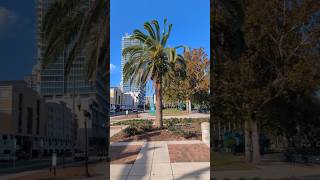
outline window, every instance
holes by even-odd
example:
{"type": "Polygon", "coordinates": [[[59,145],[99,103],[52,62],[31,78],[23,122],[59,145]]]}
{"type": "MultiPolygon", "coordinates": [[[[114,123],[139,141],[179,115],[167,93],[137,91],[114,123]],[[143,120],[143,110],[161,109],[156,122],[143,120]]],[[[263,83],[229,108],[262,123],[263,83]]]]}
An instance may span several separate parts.
{"type": "Polygon", "coordinates": [[[36,134],[39,135],[40,121],[40,100],[37,100],[37,125],[36,134]]]}
{"type": "Polygon", "coordinates": [[[1,90],[0,93],[0,98],[9,98],[10,96],[10,92],[6,90],[1,90]]]}
{"type": "Polygon", "coordinates": [[[23,113],[22,109],[23,99],[23,94],[21,93],[19,93],[19,101],[18,99],[19,104],[19,108],[18,113],[19,111],[18,120],[18,132],[21,133],[22,133],[22,111],[23,113]]]}
{"type": "Polygon", "coordinates": [[[32,134],[33,121],[32,117],[33,119],[33,113],[32,108],[28,107],[27,110],[27,132],[28,134],[32,134]]]}
{"type": "Polygon", "coordinates": [[[2,136],[3,142],[3,144],[6,144],[6,141],[8,137],[6,136],[8,135],[4,135],[2,136]]]}

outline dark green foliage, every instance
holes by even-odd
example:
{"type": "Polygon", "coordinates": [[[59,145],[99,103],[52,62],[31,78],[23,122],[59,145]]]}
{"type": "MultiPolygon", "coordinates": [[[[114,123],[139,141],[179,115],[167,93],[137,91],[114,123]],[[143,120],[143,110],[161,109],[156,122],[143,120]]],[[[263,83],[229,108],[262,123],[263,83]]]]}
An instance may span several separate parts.
{"type": "Polygon", "coordinates": [[[135,135],[137,135],[139,132],[138,128],[133,126],[130,126],[124,129],[124,133],[125,133],[127,137],[135,135]]]}
{"type": "Polygon", "coordinates": [[[320,1],[302,1],[298,3],[294,1],[262,1],[250,0],[242,1],[226,0],[219,1],[213,13],[215,17],[213,27],[214,32],[213,41],[214,75],[211,80],[212,108],[214,123],[226,126],[229,122],[242,125],[246,122],[258,122],[258,130],[274,137],[280,136],[286,138],[289,142],[296,145],[304,143],[313,145],[320,133],[314,130],[319,128],[319,120],[320,116],[316,104],[320,102],[313,94],[320,89],[320,64],[318,60],[320,56],[318,48],[320,35],[319,30],[319,19],[320,1]]]}
{"type": "Polygon", "coordinates": [[[252,180],[262,180],[260,178],[256,177],[254,178],[250,179],[252,180]]]}
{"type": "Polygon", "coordinates": [[[149,120],[138,119],[136,120],[131,120],[115,123],[118,125],[130,125],[126,128],[125,128],[124,132],[127,136],[131,136],[135,135],[142,134],[144,133],[152,130],[152,126],[153,122],[149,120]]]}
{"type": "Polygon", "coordinates": [[[144,123],[152,125],[154,123],[150,120],[144,119],[135,119],[131,120],[122,121],[118,122],[112,124],[114,125],[135,125],[139,124],[144,123]]]}

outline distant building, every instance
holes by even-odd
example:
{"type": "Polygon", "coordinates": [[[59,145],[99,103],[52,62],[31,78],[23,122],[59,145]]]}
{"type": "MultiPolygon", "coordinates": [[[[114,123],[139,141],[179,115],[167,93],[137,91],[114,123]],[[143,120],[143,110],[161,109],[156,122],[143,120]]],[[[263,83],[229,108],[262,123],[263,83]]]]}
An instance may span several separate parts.
{"type": "Polygon", "coordinates": [[[46,113],[45,112],[46,110],[44,104],[46,103],[38,95],[35,91],[30,88],[28,88],[26,83],[22,81],[4,81],[0,83],[0,120],[0,133],[2,136],[2,144],[0,147],[5,149],[0,150],[0,153],[13,153],[13,143],[15,138],[19,148],[32,155],[37,155],[38,153],[35,144],[37,140],[46,136],[45,129],[45,121],[44,121],[46,113]]]}
{"type": "Polygon", "coordinates": [[[0,141],[0,154],[4,153],[9,154],[13,153],[14,143],[14,139],[16,139],[17,148],[22,150],[27,153],[33,156],[39,156],[39,150],[37,146],[37,142],[42,139],[46,137],[46,111],[45,102],[35,91],[28,87],[24,81],[2,81],[0,84],[0,132],[1,136],[0,141]]]}
{"type": "MultiPolygon", "coordinates": [[[[130,82],[131,81],[124,81],[124,74],[123,69],[126,62],[128,62],[129,58],[128,56],[122,56],[121,63],[121,72],[122,76],[121,77],[121,82],[120,84],[122,89],[124,93],[134,93],[135,95],[138,94],[138,106],[142,106],[145,104],[145,100],[146,86],[138,86],[137,82],[134,80],[130,82]]],[[[121,52],[126,48],[131,46],[136,45],[140,43],[139,41],[131,38],[131,35],[130,35],[126,33],[125,36],[122,37],[122,47],[121,52]]]]}
{"type": "Polygon", "coordinates": [[[120,88],[116,87],[111,87],[110,90],[110,110],[113,111],[120,111],[122,103],[122,98],[123,94],[120,88]]]}
{"type": "Polygon", "coordinates": [[[0,84],[0,154],[13,154],[16,150],[25,152],[32,157],[38,157],[44,155],[48,155],[54,151],[61,152],[63,149],[70,150],[71,146],[72,120],[72,111],[63,103],[56,103],[52,102],[46,103],[44,99],[39,96],[38,93],[29,87],[27,87],[27,83],[23,81],[1,81],[0,84]],[[16,147],[13,145],[16,140],[16,147]]]}
{"type": "Polygon", "coordinates": [[[113,111],[118,111],[131,110],[137,108],[138,99],[137,101],[136,97],[135,99],[132,93],[123,93],[123,92],[120,88],[116,87],[111,87],[110,90],[110,110],[113,111]]]}
{"type": "Polygon", "coordinates": [[[107,141],[107,115],[108,111],[107,98],[107,71],[98,71],[91,80],[87,80],[85,73],[86,73],[86,64],[84,55],[79,55],[74,63],[71,67],[69,75],[65,77],[65,70],[67,48],[65,51],[54,63],[45,68],[41,68],[40,64],[43,57],[46,44],[41,28],[44,16],[50,4],[56,0],[38,0],[37,3],[38,33],[37,45],[38,57],[38,63],[34,66],[38,67],[35,73],[37,78],[37,89],[40,95],[48,101],[57,102],[65,102],[67,106],[75,113],[75,117],[77,117],[77,127],[74,131],[73,135],[76,136],[76,141],[74,147],[82,149],[85,145],[83,140],[85,136],[85,130],[84,126],[85,118],[83,112],[85,110],[91,113],[91,116],[87,126],[88,130],[89,144],[92,147],[99,146],[101,140],[107,141]],[[81,109],[78,109],[78,101],[81,101],[81,109]]]}
{"type": "Polygon", "coordinates": [[[123,93],[122,105],[122,109],[125,110],[129,110],[136,109],[137,107],[137,103],[138,103],[136,99],[134,99],[134,97],[129,93],[123,93]]]}
{"type": "Polygon", "coordinates": [[[47,111],[47,116],[46,136],[47,136],[46,140],[43,144],[44,148],[44,154],[50,154],[55,151],[57,152],[61,152],[64,150],[68,152],[72,151],[71,150],[72,144],[72,129],[74,125],[72,119],[72,112],[70,108],[68,108],[64,102],[57,103],[53,102],[48,102],[46,103],[47,111]]]}

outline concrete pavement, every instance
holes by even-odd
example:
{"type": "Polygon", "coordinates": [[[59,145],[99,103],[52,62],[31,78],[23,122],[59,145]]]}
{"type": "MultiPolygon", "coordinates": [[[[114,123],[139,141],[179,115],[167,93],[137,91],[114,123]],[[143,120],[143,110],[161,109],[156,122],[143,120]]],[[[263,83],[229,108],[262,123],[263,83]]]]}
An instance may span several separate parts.
{"type": "Polygon", "coordinates": [[[121,126],[111,126],[110,129],[110,137],[111,137],[119,132],[127,127],[128,126],[125,125],[121,126]]]}
{"type": "Polygon", "coordinates": [[[155,141],[151,142],[129,142],[113,143],[112,146],[122,146],[139,145],[143,145],[138,155],[134,164],[111,164],[110,171],[111,169],[110,180],[146,180],[164,180],[162,179],[171,180],[169,179],[184,180],[194,179],[201,180],[208,180],[210,177],[210,163],[208,158],[208,162],[185,162],[173,163],[170,161],[170,157],[168,147],[169,144],[193,144],[195,145],[203,143],[200,141],[155,141]]]}

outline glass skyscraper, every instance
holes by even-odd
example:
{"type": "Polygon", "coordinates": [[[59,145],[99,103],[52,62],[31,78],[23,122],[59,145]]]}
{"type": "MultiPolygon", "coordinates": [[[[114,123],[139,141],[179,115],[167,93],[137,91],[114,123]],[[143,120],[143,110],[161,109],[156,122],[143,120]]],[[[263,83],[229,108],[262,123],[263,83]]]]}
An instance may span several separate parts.
{"type": "MultiPolygon", "coordinates": [[[[122,73],[121,80],[121,85],[120,83],[123,92],[126,93],[133,93],[138,95],[139,96],[138,98],[139,100],[138,105],[143,105],[145,104],[145,100],[146,86],[138,86],[135,80],[131,81],[124,81],[123,76],[124,78],[123,68],[126,62],[128,62],[128,56],[122,56],[121,63],[121,75],[122,73]]],[[[131,38],[131,34],[130,36],[127,32],[122,38],[122,45],[121,52],[126,48],[130,46],[139,44],[140,42],[137,40],[131,38]]]]}
{"type": "MultiPolygon", "coordinates": [[[[62,101],[66,103],[69,108],[73,109],[77,120],[76,124],[77,128],[78,146],[82,146],[84,129],[84,121],[83,110],[88,110],[91,114],[91,118],[88,124],[88,128],[89,144],[94,144],[94,141],[100,138],[107,139],[107,130],[106,126],[107,116],[109,106],[107,102],[107,70],[97,72],[92,80],[87,80],[86,75],[86,64],[84,56],[79,55],[76,60],[72,65],[68,76],[65,76],[66,52],[68,52],[67,48],[55,62],[44,69],[40,66],[46,44],[41,28],[44,16],[49,5],[56,0],[37,0],[38,31],[37,47],[38,51],[38,64],[35,66],[37,71],[33,73],[37,76],[37,89],[40,95],[50,101],[62,101]],[[78,105],[81,101],[81,110],[78,110],[78,105]]],[[[106,60],[104,66],[107,67],[106,60]]]]}

